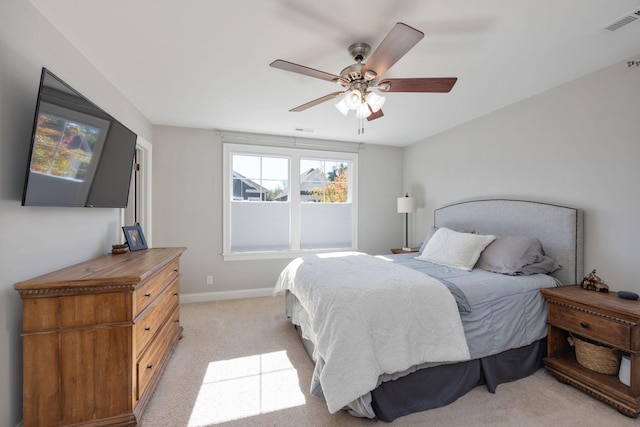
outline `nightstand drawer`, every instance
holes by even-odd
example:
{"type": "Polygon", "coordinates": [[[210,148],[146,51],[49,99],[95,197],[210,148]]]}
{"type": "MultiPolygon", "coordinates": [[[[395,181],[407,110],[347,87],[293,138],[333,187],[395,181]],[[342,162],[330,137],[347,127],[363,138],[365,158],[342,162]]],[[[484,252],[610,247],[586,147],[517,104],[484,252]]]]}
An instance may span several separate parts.
{"type": "Polygon", "coordinates": [[[559,328],[573,332],[581,336],[595,340],[623,350],[629,350],[631,343],[631,331],[630,326],[617,322],[614,320],[595,313],[586,312],[572,307],[563,306],[553,303],[549,303],[549,315],[548,319],[549,323],[559,328]]]}

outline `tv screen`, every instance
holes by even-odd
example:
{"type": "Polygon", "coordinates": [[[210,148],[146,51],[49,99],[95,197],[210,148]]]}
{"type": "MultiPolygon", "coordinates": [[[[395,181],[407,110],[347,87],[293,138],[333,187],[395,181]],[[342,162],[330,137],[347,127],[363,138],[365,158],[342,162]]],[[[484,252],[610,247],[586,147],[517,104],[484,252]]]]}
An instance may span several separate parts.
{"type": "Polygon", "coordinates": [[[137,135],[80,94],[49,71],[44,67],[42,71],[33,127],[29,159],[22,201],[22,206],[68,206],[122,208],[127,206],[137,135]]]}

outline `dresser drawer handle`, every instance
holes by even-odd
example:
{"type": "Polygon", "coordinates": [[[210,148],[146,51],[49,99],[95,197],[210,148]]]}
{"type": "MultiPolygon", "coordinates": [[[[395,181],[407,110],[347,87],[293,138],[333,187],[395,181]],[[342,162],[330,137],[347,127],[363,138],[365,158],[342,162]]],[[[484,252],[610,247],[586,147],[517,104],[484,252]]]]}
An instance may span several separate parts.
{"type": "Polygon", "coordinates": [[[177,273],[179,271],[177,267],[176,269],[172,270],[177,273]]]}
{"type": "Polygon", "coordinates": [[[143,295],[148,298],[149,297],[151,296],[151,293],[147,293],[143,295]]]}
{"type": "Polygon", "coordinates": [[[151,327],[145,327],[144,330],[146,331],[150,331],[151,329],[151,327]]]}
{"type": "Polygon", "coordinates": [[[152,369],[153,368],[153,364],[148,364],[147,367],[147,369],[152,369]]]}
{"type": "Polygon", "coordinates": [[[587,322],[582,321],[581,323],[580,321],[580,326],[583,328],[588,328],[588,326],[589,326],[587,322]]]}
{"type": "Polygon", "coordinates": [[[178,292],[176,292],[172,295],[174,296],[178,296],[178,292]]]}

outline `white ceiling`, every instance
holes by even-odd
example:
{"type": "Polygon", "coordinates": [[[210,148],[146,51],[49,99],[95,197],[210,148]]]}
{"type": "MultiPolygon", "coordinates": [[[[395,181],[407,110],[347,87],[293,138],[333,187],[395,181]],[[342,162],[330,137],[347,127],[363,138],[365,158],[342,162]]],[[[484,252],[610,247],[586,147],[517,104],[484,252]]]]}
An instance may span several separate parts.
{"type": "Polygon", "coordinates": [[[247,132],[405,146],[609,65],[640,54],[640,20],[611,33],[603,27],[640,7],[639,0],[314,0],[30,0],[153,124],[247,132]],[[329,101],[300,113],[288,112],[292,108],[341,89],[337,84],[269,67],[272,60],[281,59],[335,74],[354,62],[346,50],[351,43],[363,41],[375,48],[398,21],[423,31],[426,36],[384,75],[388,78],[425,77],[458,77],[458,81],[449,94],[388,93],[383,118],[365,124],[365,135],[357,134],[357,120],[352,112],[345,119],[329,101]]]}

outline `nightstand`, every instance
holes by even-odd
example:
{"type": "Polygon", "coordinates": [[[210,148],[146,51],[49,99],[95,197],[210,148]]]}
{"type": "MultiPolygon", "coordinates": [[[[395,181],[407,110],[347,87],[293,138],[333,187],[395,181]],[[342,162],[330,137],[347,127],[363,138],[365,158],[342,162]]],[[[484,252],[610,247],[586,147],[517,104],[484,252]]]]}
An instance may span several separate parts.
{"type": "Polygon", "coordinates": [[[392,254],[412,253],[420,251],[419,250],[419,248],[408,248],[411,250],[405,250],[401,248],[395,248],[391,249],[392,254]]]}
{"type": "Polygon", "coordinates": [[[560,381],[571,385],[611,405],[626,416],[636,418],[640,412],[640,301],[627,300],[619,298],[616,292],[603,293],[586,290],[577,285],[540,290],[548,303],[548,351],[544,363],[548,372],[560,381]],[[570,346],[567,339],[570,333],[619,349],[630,358],[630,387],[619,381],[618,376],[601,374],[581,366],[576,360],[574,348],[570,346]]]}

